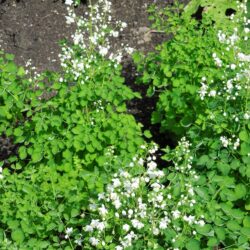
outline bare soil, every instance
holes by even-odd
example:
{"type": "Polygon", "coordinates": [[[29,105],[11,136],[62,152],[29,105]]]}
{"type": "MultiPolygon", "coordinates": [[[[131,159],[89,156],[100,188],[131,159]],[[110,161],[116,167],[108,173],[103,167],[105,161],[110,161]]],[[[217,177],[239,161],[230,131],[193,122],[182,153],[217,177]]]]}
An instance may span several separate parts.
{"type": "MultiPolygon", "coordinates": [[[[24,65],[30,58],[33,65],[37,68],[37,72],[41,72],[45,70],[60,70],[60,65],[58,55],[60,51],[59,41],[63,39],[69,39],[73,32],[72,27],[66,25],[65,15],[67,15],[66,6],[62,0],[0,0],[0,46],[5,52],[14,54],[17,65],[24,65]]],[[[150,23],[148,19],[147,9],[151,3],[155,3],[161,6],[172,4],[173,0],[112,0],[113,6],[113,17],[117,20],[121,20],[127,23],[128,27],[119,37],[114,45],[114,48],[126,44],[135,49],[146,52],[153,50],[156,45],[167,39],[164,34],[150,33],[150,23]]],[[[123,62],[124,69],[123,72],[127,84],[134,90],[141,92],[143,99],[133,101],[128,104],[129,112],[133,114],[139,122],[143,123],[146,129],[150,129],[154,136],[154,140],[162,145],[167,145],[171,140],[167,135],[163,136],[159,134],[159,128],[150,124],[151,111],[155,108],[155,99],[145,98],[145,87],[141,86],[135,85],[136,74],[135,68],[130,58],[126,58],[123,62]]],[[[7,157],[15,148],[11,145],[10,140],[5,138],[0,138],[0,160],[7,157]]],[[[82,1],[81,5],[75,9],[79,16],[87,10],[87,1],[82,1]]],[[[184,3],[189,0],[183,0],[184,3]]]]}
{"type": "MultiPolygon", "coordinates": [[[[6,52],[15,54],[16,62],[20,65],[24,65],[30,58],[38,71],[48,70],[58,70],[60,66],[59,64],[58,55],[60,52],[60,47],[57,42],[65,38],[69,40],[73,31],[71,26],[66,26],[65,17],[67,13],[66,6],[62,0],[0,0],[0,45],[6,52]]],[[[128,27],[115,43],[120,44],[127,44],[134,48],[145,51],[152,50],[156,44],[162,40],[163,36],[149,33],[150,25],[146,11],[149,5],[155,2],[154,0],[113,0],[113,15],[116,20],[121,20],[128,23],[128,27]]],[[[82,4],[76,10],[79,15],[87,10],[87,3],[82,0],[82,4]]],[[[169,4],[169,1],[164,2],[169,4]]]]}

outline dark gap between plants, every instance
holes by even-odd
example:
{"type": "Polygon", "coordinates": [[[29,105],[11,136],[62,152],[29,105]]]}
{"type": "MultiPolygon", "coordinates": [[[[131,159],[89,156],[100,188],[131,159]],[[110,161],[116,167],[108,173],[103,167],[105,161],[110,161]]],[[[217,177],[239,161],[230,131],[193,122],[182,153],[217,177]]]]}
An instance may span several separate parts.
{"type": "MultiPolygon", "coordinates": [[[[127,105],[128,109],[128,113],[132,114],[135,118],[137,122],[141,123],[143,126],[143,130],[149,130],[152,135],[152,139],[146,139],[148,142],[153,141],[159,145],[160,149],[163,149],[167,147],[173,148],[176,146],[176,142],[173,140],[173,136],[166,132],[162,133],[160,130],[160,124],[153,125],[151,122],[151,118],[152,112],[156,109],[156,105],[158,97],[157,96],[151,97],[146,97],[147,86],[142,84],[136,84],[136,80],[137,76],[136,67],[131,60],[123,64],[123,69],[122,74],[125,79],[125,84],[129,86],[132,90],[141,94],[142,98],[140,99],[134,99],[128,102],[127,105]]],[[[159,150],[156,154],[156,163],[160,169],[164,168],[169,165],[166,161],[160,158],[165,154],[159,150]]]]}

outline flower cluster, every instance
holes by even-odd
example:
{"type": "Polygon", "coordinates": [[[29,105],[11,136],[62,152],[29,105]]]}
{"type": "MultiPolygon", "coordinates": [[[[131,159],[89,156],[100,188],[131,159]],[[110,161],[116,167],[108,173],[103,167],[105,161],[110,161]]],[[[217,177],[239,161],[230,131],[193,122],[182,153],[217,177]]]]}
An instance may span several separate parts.
{"type": "MultiPolygon", "coordinates": [[[[245,96],[248,96],[250,86],[249,82],[250,76],[250,55],[243,51],[241,46],[242,42],[247,41],[249,37],[249,30],[248,26],[250,22],[245,16],[238,20],[240,18],[234,20],[234,16],[231,16],[232,21],[235,25],[231,32],[229,30],[227,33],[221,30],[218,31],[218,40],[222,47],[219,57],[217,52],[212,53],[212,57],[218,67],[221,67],[223,72],[218,78],[218,72],[213,75],[202,76],[201,85],[198,93],[200,97],[209,107],[207,113],[209,114],[208,118],[214,122],[219,121],[229,124],[233,127],[235,123],[239,124],[249,119],[249,110],[247,102],[243,109],[238,107],[244,100],[245,96]],[[240,27],[237,23],[243,23],[243,27],[240,27]]],[[[235,150],[240,146],[240,139],[229,138],[221,134],[220,139],[222,146],[226,148],[230,146],[235,150]]],[[[246,0],[242,3],[238,2],[238,10],[244,13],[247,13],[246,4],[246,0]]],[[[223,128],[219,133],[226,132],[223,128]]],[[[231,133],[237,133],[236,131],[231,133]]]]}
{"type": "MultiPolygon", "coordinates": [[[[229,146],[233,146],[233,149],[236,150],[240,145],[240,140],[238,137],[233,143],[233,139],[235,138],[231,139],[233,138],[228,138],[225,136],[221,136],[220,139],[221,142],[223,147],[228,148],[229,146]]],[[[234,137],[236,136],[232,136],[234,137]]]]}
{"type": "MultiPolygon", "coordinates": [[[[118,66],[122,59],[124,53],[132,53],[133,49],[124,45],[122,50],[116,49],[114,54],[111,50],[111,41],[119,36],[119,35],[128,25],[124,22],[112,20],[111,11],[111,2],[108,0],[100,0],[95,4],[90,6],[90,11],[85,13],[83,17],[77,16],[71,7],[67,7],[68,13],[66,17],[66,23],[69,25],[75,24],[76,30],[72,36],[73,46],[69,46],[65,44],[60,55],[61,65],[65,70],[66,73],[72,73],[74,76],[74,80],[78,80],[85,72],[85,78],[81,79],[83,84],[86,79],[87,81],[90,74],[87,74],[92,65],[94,65],[100,56],[107,58],[118,66]]],[[[68,1],[68,5],[72,5],[72,1],[68,1]]]]}
{"type": "MultiPolygon", "coordinates": [[[[92,201],[89,207],[89,211],[91,212],[90,219],[83,229],[84,235],[80,242],[91,248],[106,248],[112,245],[117,250],[125,249],[132,246],[141,239],[144,239],[144,243],[146,247],[153,246],[155,250],[161,244],[159,240],[167,234],[173,229],[176,233],[169,241],[163,244],[167,247],[173,247],[182,233],[182,227],[189,228],[190,235],[196,235],[195,226],[197,225],[203,227],[205,223],[203,216],[198,217],[194,212],[196,204],[194,188],[193,183],[188,182],[184,184],[178,197],[173,194],[174,186],[163,184],[166,180],[167,176],[162,170],[158,169],[155,160],[155,154],[158,146],[154,145],[147,151],[149,152],[145,159],[139,155],[135,156],[131,161],[133,164],[113,175],[110,183],[106,187],[105,192],[99,194],[96,202],[92,201]],[[146,169],[141,165],[146,164],[146,169]]],[[[191,174],[193,179],[199,179],[194,170],[191,171],[192,157],[186,157],[190,152],[190,143],[184,138],[180,141],[176,155],[179,161],[175,163],[173,168],[179,169],[183,178],[191,174]]]]}
{"type": "Polygon", "coordinates": [[[223,62],[222,61],[215,52],[212,54],[215,64],[219,67],[222,67],[223,62]]]}
{"type": "Polygon", "coordinates": [[[4,168],[0,167],[0,179],[3,179],[4,178],[3,173],[3,169],[4,168]]]}

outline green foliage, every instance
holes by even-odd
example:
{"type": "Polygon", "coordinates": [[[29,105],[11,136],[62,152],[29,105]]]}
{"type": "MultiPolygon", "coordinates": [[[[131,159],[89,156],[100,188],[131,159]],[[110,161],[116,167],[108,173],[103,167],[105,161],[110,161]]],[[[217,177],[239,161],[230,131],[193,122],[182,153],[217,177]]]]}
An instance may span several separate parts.
{"type": "Polygon", "coordinates": [[[194,0],[189,2],[185,8],[185,14],[183,15],[190,16],[191,16],[196,13],[199,7],[205,8],[203,9],[202,15],[211,18],[211,20],[215,21],[216,25],[222,28],[222,27],[227,28],[228,26],[232,26],[232,22],[229,15],[226,15],[228,9],[232,11],[234,11],[234,15],[238,18],[242,15],[242,10],[239,9],[236,1],[234,0],[215,0],[217,1],[209,0],[194,0]]]}
{"type": "MultiPolygon", "coordinates": [[[[250,156],[249,137],[250,133],[249,116],[249,59],[238,56],[249,52],[249,46],[245,41],[249,41],[249,31],[245,29],[248,25],[242,15],[243,10],[238,7],[238,23],[228,20],[229,24],[223,23],[228,29],[226,33],[220,30],[221,26],[212,25],[211,18],[218,23],[222,22],[222,17],[216,14],[219,9],[227,7],[223,1],[219,3],[213,1],[213,7],[207,8],[202,20],[198,21],[190,18],[202,1],[191,1],[184,11],[183,6],[176,4],[171,8],[164,9],[157,12],[155,7],[150,8],[151,18],[154,22],[154,28],[171,33],[172,38],[157,47],[156,51],[144,56],[138,53],[134,55],[134,59],[142,76],[138,79],[139,83],[149,85],[147,95],[158,97],[157,106],[151,117],[152,123],[160,123],[162,132],[174,133],[177,139],[185,135],[193,145],[192,152],[194,160],[193,166],[200,175],[199,187],[195,187],[196,199],[204,203],[206,221],[211,224],[196,231],[205,237],[201,240],[202,249],[208,249],[219,246],[226,247],[233,245],[242,249],[249,247],[248,225],[249,195],[249,168],[250,156]],[[164,15],[168,16],[167,22],[164,15]],[[228,41],[233,38],[237,39],[228,41]]],[[[167,149],[166,154],[163,159],[172,160],[167,149]]],[[[193,240],[186,248],[195,247],[193,240]]]]}
{"type": "MultiPolygon", "coordinates": [[[[3,110],[0,123],[1,135],[9,136],[18,147],[18,156],[13,155],[3,163],[3,179],[1,183],[0,192],[1,203],[0,214],[1,228],[6,232],[0,244],[11,250],[10,246],[26,249],[37,247],[41,249],[57,249],[70,245],[69,241],[64,238],[67,225],[76,226],[82,224],[81,211],[86,210],[90,198],[102,191],[104,186],[110,178],[110,174],[129,164],[132,157],[138,152],[138,148],[144,143],[141,130],[141,125],[136,123],[134,118],[126,113],[126,106],[125,101],[139,96],[123,84],[124,80],[120,75],[121,68],[108,60],[99,57],[88,73],[91,77],[83,84],[75,80],[71,74],[67,74],[62,82],[57,74],[52,72],[46,72],[33,81],[26,80],[24,75],[18,74],[19,70],[12,61],[13,57],[7,54],[6,58],[1,57],[1,109],[3,110]],[[9,244],[8,239],[12,240],[9,244]]],[[[150,138],[150,133],[146,130],[145,135],[150,138]]]]}
{"type": "MultiPolygon", "coordinates": [[[[10,138],[17,147],[17,151],[0,163],[0,249],[106,249],[110,250],[155,249],[212,249],[217,248],[248,249],[250,236],[250,195],[249,191],[250,167],[250,131],[249,74],[250,68],[247,21],[241,15],[245,10],[232,1],[226,3],[222,0],[217,2],[193,0],[186,8],[177,2],[170,8],[163,8],[158,11],[154,5],[150,9],[150,18],[154,23],[153,27],[169,34],[170,39],[157,47],[156,51],[144,56],[138,52],[133,55],[141,76],[138,81],[149,86],[146,95],[158,98],[157,106],[152,115],[152,123],[161,123],[161,132],[172,133],[178,143],[174,149],[166,147],[162,159],[169,162],[168,168],[158,169],[156,162],[156,144],[148,145],[143,140],[152,138],[151,131],[142,131],[142,125],[137,123],[132,115],[127,114],[126,102],[140,95],[129,90],[121,76],[121,67],[118,63],[120,56],[106,59],[108,51],[105,47],[106,33],[113,33],[105,26],[101,26],[104,30],[99,40],[92,37],[87,47],[80,35],[83,29],[90,33],[99,29],[98,25],[93,28],[85,19],[79,19],[73,45],[64,45],[61,57],[63,73],[46,72],[27,79],[25,68],[15,66],[12,55],[0,52],[0,135],[10,138]],[[236,22],[224,16],[225,8],[237,8],[236,22]],[[205,7],[202,20],[198,21],[190,17],[200,5],[205,7]],[[223,27],[227,26],[228,30],[224,34],[223,27]]],[[[108,13],[106,2],[102,2],[108,13]]],[[[99,8],[91,8],[97,13],[99,8]]]]}
{"type": "MultiPolygon", "coordinates": [[[[13,92],[5,87],[8,83],[4,81],[5,77],[11,79],[10,74],[12,74],[14,79],[16,71],[10,72],[5,76],[2,71],[2,85],[3,91],[1,97],[3,102],[1,107],[7,115],[10,111],[12,115],[8,121],[3,116],[1,124],[2,133],[6,133],[6,135],[13,138],[14,142],[19,144],[19,155],[18,160],[21,165],[40,163],[56,163],[60,164],[71,163],[74,156],[78,156],[83,161],[93,166],[98,165],[98,159],[104,154],[104,150],[109,146],[114,145],[119,153],[135,152],[136,146],[141,145],[143,141],[140,137],[140,126],[136,124],[133,117],[124,113],[126,109],[125,101],[137,96],[123,84],[124,79],[119,76],[120,70],[109,66],[109,62],[100,59],[99,63],[91,68],[93,74],[91,79],[87,82],[83,84],[77,82],[68,84],[66,81],[70,82],[73,80],[68,77],[63,83],[58,81],[58,77],[54,74],[43,75],[43,79],[38,80],[39,89],[34,89],[29,86],[23,86],[19,81],[13,82],[11,86],[13,92]],[[15,95],[19,95],[20,102],[20,106],[16,106],[15,95]],[[41,81],[50,80],[49,87],[41,81]],[[18,86],[22,86],[23,90],[21,91],[18,86]],[[43,92],[43,96],[39,95],[43,92]]],[[[10,166],[15,168],[15,163],[10,166]]]]}
{"type": "MultiPolygon", "coordinates": [[[[39,167],[29,167],[19,174],[13,173],[6,169],[4,171],[5,179],[2,181],[0,189],[1,202],[0,210],[1,228],[6,230],[6,237],[9,238],[18,245],[20,249],[32,249],[39,246],[39,249],[57,249],[69,245],[68,241],[64,239],[65,230],[68,225],[78,227],[84,222],[82,214],[87,208],[89,201],[89,197],[92,197],[95,192],[102,192],[104,183],[107,183],[109,177],[106,173],[96,170],[93,172],[86,170],[84,166],[79,163],[79,159],[75,158],[74,163],[71,164],[70,172],[63,172],[61,166],[48,166],[42,165],[39,167]]],[[[1,238],[0,245],[2,246],[5,240],[1,238]]]]}

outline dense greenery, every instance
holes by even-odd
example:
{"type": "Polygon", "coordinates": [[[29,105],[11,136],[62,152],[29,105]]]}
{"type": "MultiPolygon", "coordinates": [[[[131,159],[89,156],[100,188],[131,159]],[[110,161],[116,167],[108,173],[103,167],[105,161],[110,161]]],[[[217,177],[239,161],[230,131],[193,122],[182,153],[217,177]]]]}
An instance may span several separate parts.
{"type": "MultiPolygon", "coordinates": [[[[201,22],[191,19],[185,12],[180,19],[179,14],[182,6],[175,4],[173,12],[167,8],[160,14],[170,16],[164,25],[162,15],[160,19],[153,6],[153,12],[157,15],[150,18],[156,21],[155,27],[159,28],[172,25],[169,29],[173,34],[173,38],[159,46],[156,53],[151,53],[145,58],[139,54],[134,55],[134,59],[143,75],[140,79],[142,83],[150,85],[148,91],[149,96],[155,95],[158,97],[157,108],[152,115],[152,122],[161,124],[162,131],[173,132],[177,137],[186,136],[193,145],[194,166],[201,175],[199,186],[196,190],[207,210],[205,216],[206,220],[212,226],[204,234],[207,239],[207,246],[211,247],[220,245],[231,246],[235,249],[237,245],[243,249],[249,247],[249,198],[250,159],[249,154],[250,150],[249,97],[249,58],[243,53],[249,53],[249,44],[247,39],[249,32],[247,25],[242,27],[243,20],[237,22],[231,21],[232,29],[228,28],[226,33],[218,29],[210,22],[210,18],[204,17],[201,22]]],[[[240,12],[240,8],[236,11],[240,12]]]]}
{"type": "MultiPolygon", "coordinates": [[[[210,1],[192,1],[186,8],[177,2],[171,7],[159,9],[152,5],[149,10],[153,28],[167,33],[170,39],[157,47],[155,51],[145,56],[138,52],[132,55],[139,71],[138,83],[148,85],[147,95],[158,99],[156,109],[152,114],[152,124],[161,124],[161,133],[171,134],[177,143],[175,148],[166,147],[161,149],[153,142],[147,142],[151,137],[150,131],[143,131],[143,126],[137,123],[132,115],[127,113],[126,101],[142,97],[125,86],[121,73],[121,51],[115,54],[109,52],[109,38],[116,38],[127,24],[120,22],[116,23],[120,30],[113,28],[109,1],[101,0],[95,5],[90,5],[89,19],[77,17],[72,8],[68,8],[67,24],[75,23],[76,29],[72,43],[63,42],[61,58],[62,72],[46,72],[29,76],[28,71],[15,65],[12,55],[0,52],[0,130],[1,136],[10,138],[18,150],[0,163],[0,249],[108,249],[112,250],[153,249],[248,249],[250,237],[250,195],[249,191],[250,167],[250,94],[249,21],[246,17],[246,2],[231,1],[229,6],[237,11],[235,16],[218,15],[218,8],[225,8],[225,0],[218,1],[218,5],[210,6],[210,1]],[[192,17],[198,5],[209,7],[200,21],[192,17]],[[156,162],[159,149],[166,163],[158,167],[156,162]]],[[[66,5],[74,4],[72,0],[65,0],[66,5]]],[[[126,52],[131,52],[132,48],[126,48],[126,52]]]]}

